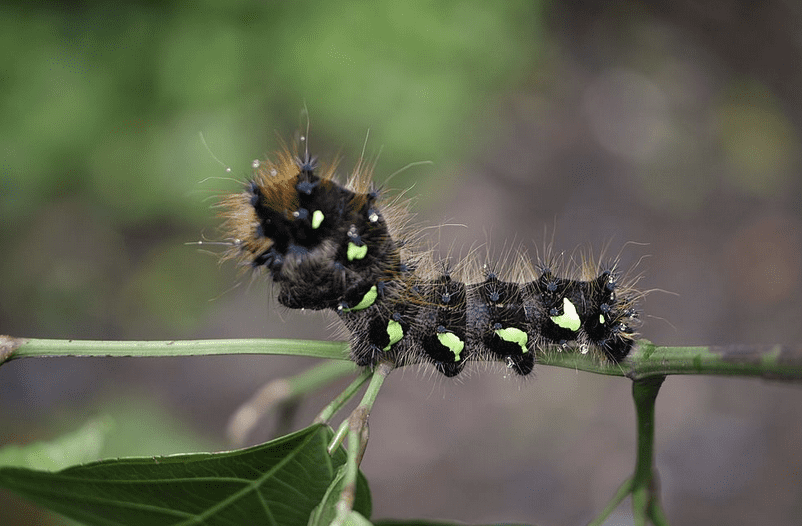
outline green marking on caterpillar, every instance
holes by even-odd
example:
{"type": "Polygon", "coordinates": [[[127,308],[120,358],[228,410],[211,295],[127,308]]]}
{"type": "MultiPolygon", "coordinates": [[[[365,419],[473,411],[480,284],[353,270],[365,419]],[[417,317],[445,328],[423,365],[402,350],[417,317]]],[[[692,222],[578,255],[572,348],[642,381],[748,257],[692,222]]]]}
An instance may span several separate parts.
{"type": "Polygon", "coordinates": [[[313,212],[312,217],[312,228],[315,229],[319,228],[323,221],[325,216],[324,215],[322,211],[318,210],[317,210],[313,212]]]}
{"type": "Polygon", "coordinates": [[[371,306],[375,301],[378,295],[377,288],[374,284],[355,307],[347,308],[343,308],[342,311],[345,312],[349,312],[363,310],[371,306]]]}
{"type": "Polygon", "coordinates": [[[390,320],[387,325],[386,330],[389,338],[389,342],[387,346],[382,351],[389,351],[392,345],[393,345],[402,339],[404,335],[403,329],[400,323],[394,320],[390,320]]]}
{"type": "Polygon", "coordinates": [[[347,250],[347,260],[352,261],[355,259],[362,259],[366,256],[368,249],[367,245],[358,246],[352,242],[349,242],[347,250]]]}
{"type": "Polygon", "coordinates": [[[559,316],[552,316],[550,317],[553,322],[560,327],[568,329],[575,332],[580,328],[581,322],[575,306],[567,298],[563,298],[563,307],[564,313],[559,316]]]}
{"type": "Polygon", "coordinates": [[[524,331],[514,327],[509,327],[511,328],[498,329],[494,331],[501,339],[507,342],[516,343],[521,347],[522,353],[526,353],[528,351],[526,344],[528,341],[528,335],[524,331]]]}
{"type": "Polygon", "coordinates": [[[605,324],[606,322],[604,315],[600,314],[599,316],[599,320],[600,324],[605,324]]]}
{"type": "Polygon", "coordinates": [[[464,348],[464,343],[456,334],[449,332],[437,333],[438,339],[442,345],[449,349],[454,355],[454,361],[456,362],[460,361],[460,354],[464,348]]]}

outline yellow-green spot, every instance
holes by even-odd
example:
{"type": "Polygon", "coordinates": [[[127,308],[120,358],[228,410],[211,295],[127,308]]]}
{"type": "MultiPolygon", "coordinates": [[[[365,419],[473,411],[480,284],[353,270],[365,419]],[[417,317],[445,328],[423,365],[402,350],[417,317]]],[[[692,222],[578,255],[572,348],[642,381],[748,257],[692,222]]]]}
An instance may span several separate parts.
{"type": "Polygon", "coordinates": [[[375,301],[378,295],[377,288],[374,284],[355,307],[347,308],[342,308],[343,312],[349,312],[362,310],[367,308],[371,306],[375,301]]]}
{"type": "Polygon", "coordinates": [[[524,331],[514,327],[509,327],[511,328],[498,329],[494,331],[501,339],[507,342],[516,343],[521,347],[522,353],[526,353],[528,350],[526,346],[528,339],[528,335],[524,331]]]}
{"type": "Polygon", "coordinates": [[[323,221],[325,216],[324,215],[322,211],[318,210],[317,210],[313,212],[312,216],[312,220],[311,224],[313,229],[315,229],[319,228],[323,221]]]}
{"type": "Polygon", "coordinates": [[[563,298],[563,314],[558,316],[551,316],[551,320],[557,325],[562,328],[565,328],[575,332],[581,327],[581,321],[574,305],[567,298],[563,298]]]}
{"type": "Polygon", "coordinates": [[[349,242],[347,249],[347,260],[352,261],[355,259],[362,259],[366,256],[368,249],[367,245],[358,246],[352,242],[349,242]]]}
{"type": "Polygon", "coordinates": [[[382,350],[389,351],[392,345],[393,345],[402,339],[404,335],[403,329],[400,323],[394,320],[390,320],[388,323],[386,328],[389,339],[389,344],[382,350]]]}
{"type": "Polygon", "coordinates": [[[600,324],[605,324],[606,322],[604,315],[600,314],[599,316],[599,320],[600,324]]]}
{"type": "Polygon", "coordinates": [[[464,348],[464,343],[456,334],[449,332],[445,332],[441,333],[438,333],[437,337],[441,344],[450,350],[454,355],[454,361],[456,362],[460,361],[460,354],[464,348]]]}

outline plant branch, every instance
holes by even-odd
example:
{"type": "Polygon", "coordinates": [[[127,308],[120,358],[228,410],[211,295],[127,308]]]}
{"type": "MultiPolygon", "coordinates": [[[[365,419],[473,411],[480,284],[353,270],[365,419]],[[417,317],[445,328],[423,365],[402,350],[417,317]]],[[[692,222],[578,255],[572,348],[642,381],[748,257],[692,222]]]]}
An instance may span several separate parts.
{"type": "Polygon", "coordinates": [[[633,398],[635,403],[637,419],[637,452],[635,469],[632,479],[632,494],[633,518],[636,526],[644,526],[647,520],[658,526],[665,524],[665,518],[659,503],[659,481],[657,472],[654,466],[655,406],[656,397],[665,377],[652,377],[642,380],[633,381],[633,398]]]}
{"type": "Polygon", "coordinates": [[[568,368],[601,374],[617,376],[625,376],[635,381],[656,377],[678,374],[730,375],[735,376],[753,376],[771,379],[798,380],[802,379],[802,347],[792,347],[777,345],[750,345],[671,347],[659,347],[646,340],[640,340],[626,359],[620,364],[607,364],[594,357],[573,352],[549,349],[538,356],[538,362],[542,364],[568,368]]]}
{"type": "MultiPolygon", "coordinates": [[[[572,349],[564,350],[558,346],[547,347],[538,353],[537,361],[542,365],[548,365],[607,375],[624,376],[634,380],[676,374],[689,374],[753,376],[769,379],[802,380],[802,348],[777,345],[752,345],[669,347],[656,346],[647,340],[640,340],[626,359],[620,364],[609,364],[590,353],[584,355],[572,349]]],[[[250,354],[279,354],[343,360],[348,360],[348,342],[271,339],[187,340],[155,341],[112,341],[29,339],[0,336],[0,363],[18,358],[71,356],[76,357],[151,357],[250,354]]]]}
{"type": "Polygon", "coordinates": [[[246,354],[289,355],[331,359],[348,360],[348,342],[276,339],[238,339],[192,340],[126,341],[39,339],[13,338],[9,336],[0,336],[0,349],[9,348],[6,359],[11,360],[19,358],[42,357],[159,357],[246,354]]]}

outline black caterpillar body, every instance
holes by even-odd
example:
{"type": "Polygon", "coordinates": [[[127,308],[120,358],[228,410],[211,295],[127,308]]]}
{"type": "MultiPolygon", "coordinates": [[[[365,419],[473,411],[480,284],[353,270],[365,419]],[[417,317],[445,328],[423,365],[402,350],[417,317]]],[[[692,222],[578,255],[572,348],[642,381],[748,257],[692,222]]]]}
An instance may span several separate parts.
{"type": "Polygon", "coordinates": [[[619,283],[619,273],[614,265],[586,270],[576,280],[558,276],[557,270],[545,264],[519,271],[514,281],[504,281],[494,272],[485,269],[475,283],[431,262],[428,250],[421,250],[406,227],[409,217],[404,206],[396,201],[384,202],[370,183],[371,170],[360,161],[345,186],[334,180],[335,165],[319,170],[313,157],[295,155],[285,148],[274,160],[259,162],[244,192],[227,196],[222,202],[225,233],[232,248],[226,255],[254,268],[265,267],[278,289],[278,301],[291,309],[336,310],[351,335],[351,358],[360,366],[373,366],[383,360],[399,365],[429,361],[446,377],[456,376],[469,361],[492,360],[504,362],[517,373],[525,376],[533,370],[538,350],[547,344],[576,345],[583,353],[595,348],[605,359],[617,363],[624,359],[634,343],[637,292],[619,283]]]}

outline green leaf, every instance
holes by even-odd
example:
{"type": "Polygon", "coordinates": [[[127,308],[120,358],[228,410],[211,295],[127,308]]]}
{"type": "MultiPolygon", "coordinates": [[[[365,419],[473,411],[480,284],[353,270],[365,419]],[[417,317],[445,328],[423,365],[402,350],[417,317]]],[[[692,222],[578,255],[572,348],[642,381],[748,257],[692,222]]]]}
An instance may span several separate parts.
{"type": "Polygon", "coordinates": [[[0,466],[7,467],[17,467],[52,471],[65,468],[70,465],[97,459],[107,436],[112,427],[111,418],[102,418],[90,421],[77,431],[61,436],[54,440],[46,442],[38,442],[22,446],[10,445],[0,448],[0,466]]]}
{"type": "Polygon", "coordinates": [[[363,516],[363,515],[356,511],[351,511],[345,521],[343,526],[373,526],[371,522],[363,516]]]}
{"type": "MultiPolygon", "coordinates": [[[[0,486],[22,495],[42,506],[90,525],[228,525],[252,524],[290,526],[306,525],[313,509],[320,503],[347,455],[341,448],[331,457],[325,450],[334,433],[328,426],[314,425],[300,431],[252,448],[220,453],[185,454],[163,457],[106,460],[51,473],[18,468],[0,468],[0,486]]],[[[357,501],[370,508],[367,485],[363,477],[358,486],[357,501]]]]}
{"type": "MultiPolygon", "coordinates": [[[[308,526],[328,526],[336,516],[336,505],[343,490],[346,466],[342,465],[338,470],[333,480],[320,503],[315,509],[312,514],[309,521],[308,526]]],[[[358,474],[357,491],[355,502],[353,508],[366,524],[371,524],[363,516],[370,517],[372,509],[372,504],[369,491],[359,491],[360,487],[367,489],[367,482],[360,470],[358,474]]],[[[349,517],[349,520],[358,520],[354,517],[349,517]]]]}

